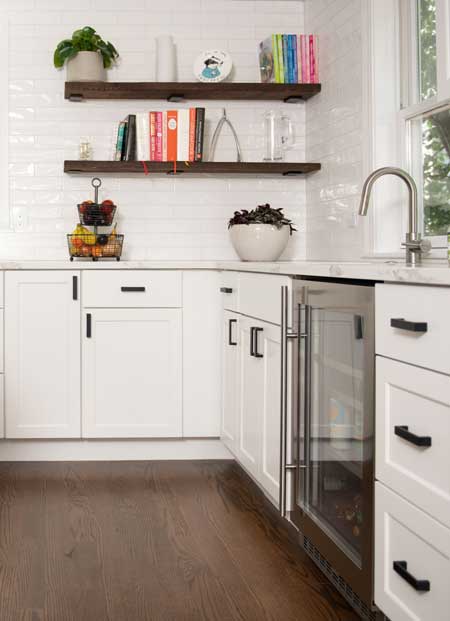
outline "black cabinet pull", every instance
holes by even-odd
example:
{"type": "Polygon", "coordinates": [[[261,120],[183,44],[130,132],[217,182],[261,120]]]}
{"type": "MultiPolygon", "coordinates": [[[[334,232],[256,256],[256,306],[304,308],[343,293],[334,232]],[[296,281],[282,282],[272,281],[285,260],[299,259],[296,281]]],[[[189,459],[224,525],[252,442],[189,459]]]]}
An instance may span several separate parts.
{"type": "Polygon", "coordinates": [[[72,296],[74,301],[78,300],[78,278],[77,276],[73,276],[72,285],[72,296]]]}
{"type": "Polygon", "coordinates": [[[231,346],[237,346],[237,341],[233,341],[232,338],[232,328],[233,324],[237,324],[237,319],[229,319],[228,336],[228,344],[231,346]]]}
{"type": "Polygon", "coordinates": [[[432,438],[429,436],[419,436],[409,431],[409,426],[394,426],[394,434],[409,442],[419,447],[430,447],[432,444],[432,438]]]}
{"type": "Polygon", "coordinates": [[[255,354],[254,349],[254,332],[255,328],[251,326],[250,331],[250,356],[254,357],[255,354]]]}
{"type": "Polygon", "coordinates": [[[417,579],[411,574],[407,570],[407,561],[393,561],[393,567],[394,571],[409,584],[417,591],[424,592],[430,591],[430,584],[429,580],[421,580],[417,579]]]}
{"type": "Polygon", "coordinates": [[[391,327],[398,329],[412,332],[417,333],[426,333],[428,329],[428,325],[427,322],[418,322],[408,321],[403,318],[391,318],[390,323],[391,327]]]}
{"type": "Polygon", "coordinates": [[[134,286],[136,287],[130,286],[122,286],[121,289],[122,292],[144,292],[146,291],[146,287],[144,286],[134,286]]]}
{"type": "Polygon", "coordinates": [[[233,293],[233,289],[228,287],[221,287],[220,290],[221,294],[222,293],[230,294],[233,293]]]}
{"type": "Polygon", "coordinates": [[[87,338],[91,338],[92,334],[92,315],[89,313],[87,313],[86,316],[86,336],[87,338]]]}
{"type": "Polygon", "coordinates": [[[254,327],[253,330],[253,338],[254,342],[253,349],[253,353],[254,357],[259,358],[263,358],[263,354],[259,353],[258,350],[258,333],[263,332],[263,328],[258,327],[254,327]]]}

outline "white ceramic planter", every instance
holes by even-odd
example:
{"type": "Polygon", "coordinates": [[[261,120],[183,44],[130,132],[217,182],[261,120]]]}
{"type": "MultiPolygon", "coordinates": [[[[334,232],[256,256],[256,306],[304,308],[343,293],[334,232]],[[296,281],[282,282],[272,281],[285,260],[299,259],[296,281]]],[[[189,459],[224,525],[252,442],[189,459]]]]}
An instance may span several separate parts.
{"type": "Polygon", "coordinates": [[[243,224],[233,225],[230,229],[230,235],[233,246],[242,261],[265,261],[270,262],[278,259],[286,247],[290,236],[290,229],[288,225],[285,225],[280,229],[273,225],[253,223],[255,224],[243,224]]]}
{"type": "Polygon", "coordinates": [[[67,61],[67,81],[106,81],[106,71],[103,65],[103,60],[100,52],[86,51],[79,52],[72,58],[67,61]]]}

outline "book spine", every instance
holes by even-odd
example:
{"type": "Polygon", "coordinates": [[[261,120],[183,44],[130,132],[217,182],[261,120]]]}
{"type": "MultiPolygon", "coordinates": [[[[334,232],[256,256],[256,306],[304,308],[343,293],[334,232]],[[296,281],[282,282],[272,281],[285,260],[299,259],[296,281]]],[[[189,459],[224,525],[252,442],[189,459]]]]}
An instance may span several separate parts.
{"type": "Polygon", "coordinates": [[[281,33],[276,35],[277,39],[277,49],[278,55],[279,69],[279,73],[280,83],[284,83],[284,69],[283,48],[283,41],[281,33]]]}
{"type": "Polygon", "coordinates": [[[319,46],[318,37],[316,34],[314,37],[314,43],[313,47],[314,53],[314,83],[318,83],[320,82],[319,75],[319,46]]]}
{"type": "Polygon", "coordinates": [[[177,110],[168,110],[167,113],[167,161],[177,161],[177,137],[178,115],[177,110]]]}
{"type": "Polygon", "coordinates": [[[309,56],[308,53],[307,36],[303,34],[303,82],[305,83],[309,83],[309,64],[308,60],[309,56]]]}
{"type": "Polygon", "coordinates": [[[284,83],[289,83],[289,58],[288,43],[288,39],[287,35],[282,35],[283,60],[284,70],[284,83]]]}
{"type": "Polygon", "coordinates": [[[196,108],[190,108],[189,111],[189,161],[191,162],[195,161],[195,148],[196,126],[196,108]]]}
{"type": "Polygon", "coordinates": [[[142,161],[147,161],[150,159],[149,148],[149,142],[148,138],[149,134],[149,118],[148,113],[138,113],[136,116],[136,154],[137,160],[142,161]]]}
{"type": "Polygon", "coordinates": [[[150,130],[149,134],[150,156],[150,161],[156,161],[156,113],[152,111],[149,114],[149,124],[150,130]]]}
{"type": "Polygon", "coordinates": [[[297,35],[297,56],[298,78],[298,83],[302,83],[302,53],[301,38],[301,34],[297,35]]]}
{"type": "Polygon", "coordinates": [[[123,144],[124,143],[125,125],[125,121],[121,121],[119,124],[117,132],[117,138],[116,145],[115,158],[114,156],[115,161],[119,161],[121,160],[123,144]]]}
{"type": "Polygon", "coordinates": [[[295,70],[294,49],[294,35],[288,35],[289,37],[289,48],[290,70],[290,83],[294,83],[295,81],[294,77],[295,75],[295,70]]]}
{"type": "Polygon", "coordinates": [[[298,77],[297,46],[297,35],[291,35],[292,39],[292,48],[293,70],[293,83],[298,83],[298,77]]]}
{"type": "Polygon", "coordinates": [[[131,113],[128,117],[128,124],[127,139],[125,159],[127,161],[134,161],[136,158],[136,115],[131,113]]]}
{"type": "Polygon", "coordinates": [[[164,162],[168,161],[167,152],[167,111],[163,111],[162,116],[162,157],[164,162]]]}
{"type": "Polygon", "coordinates": [[[205,108],[196,108],[196,121],[195,144],[195,161],[202,161],[203,157],[204,126],[205,116],[205,108]]]}
{"type": "Polygon", "coordinates": [[[276,83],[280,83],[280,70],[279,63],[278,50],[277,35],[273,34],[272,37],[272,51],[274,67],[274,71],[275,81],[276,83]]]}
{"type": "Polygon", "coordinates": [[[314,39],[313,35],[309,35],[309,72],[310,80],[309,78],[310,83],[314,83],[315,75],[315,69],[314,48],[314,39]]]}
{"type": "Polygon", "coordinates": [[[163,157],[162,134],[162,112],[156,112],[156,146],[155,161],[161,162],[163,157]]]}
{"type": "Polygon", "coordinates": [[[125,160],[126,147],[128,128],[128,116],[124,121],[124,130],[122,146],[121,151],[121,161],[125,160]]]}
{"type": "Polygon", "coordinates": [[[177,146],[177,156],[179,161],[189,161],[189,109],[179,109],[178,112],[178,123],[177,146]]]}

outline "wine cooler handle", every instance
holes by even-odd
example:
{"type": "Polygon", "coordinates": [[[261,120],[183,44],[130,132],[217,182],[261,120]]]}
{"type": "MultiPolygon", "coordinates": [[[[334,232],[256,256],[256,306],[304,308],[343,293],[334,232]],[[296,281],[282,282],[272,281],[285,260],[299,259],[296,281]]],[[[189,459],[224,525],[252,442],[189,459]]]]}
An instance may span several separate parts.
{"type": "Polygon", "coordinates": [[[281,368],[280,413],[280,473],[279,496],[279,510],[282,517],[286,517],[287,513],[287,495],[286,491],[287,483],[287,470],[297,469],[295,464],[287,464],[288,416],[288,344],[290,339],[297,339],[297,334],[289,331],[288,326],[288,297],[289,291],[287,286],[281,286],[281,368]]]}

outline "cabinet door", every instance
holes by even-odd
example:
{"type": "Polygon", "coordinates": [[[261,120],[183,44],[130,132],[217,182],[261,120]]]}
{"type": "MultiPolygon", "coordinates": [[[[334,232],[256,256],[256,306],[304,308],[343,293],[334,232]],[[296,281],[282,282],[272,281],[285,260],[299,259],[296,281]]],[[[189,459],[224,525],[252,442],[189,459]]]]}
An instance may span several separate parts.
{"type": "Polygon", "coordinates": [[[261,388],[263,395],[261,443],[261,460],[258,480],[274,501],[279,502],[280,449],[280,395],[281,373],[281,339],[280,328],[271,324],[261,322],[258,327],[262,330],[258,333],[257,351],[262,353],[263,375],[261,388]]]}
{"type": "Polygon", "coordinates": [[[181,309],[94,309],[84,312],[83,363],[83,438],[129,437],[182,437],[182,370],[181,309]]]}
{"type": "Polygon", "coordinates": [[[6,273],[5,286],[5,409],[7,438],[80,438],[80,306],[78,292],[79,272],[65,271],[19,271],[6,273]]]}
{"type": "Polygon", "coordinates": [[[222,411],[222,427],[221,438],[230,451],[236,454],[238,446],[238,409],[239,395],[238,391],[239,369],[239,315],[233,312],[225,311],[223,315],[223,330],[222,328],[223,342],[222,350],[223,356],[223,388],[222,411]]]}
{"type": "Polygon", "coordinates": [[[263,358],[257,358],[254,354],[254,329],[260,322],[247,318],[241,318],[239,331],[240,355],[239,390],[239,426],[238,459],[247,470],[258,480],[261,455],[262,426],[261,422],[264,399],[263,383],[264,373],[263,358]]]}

